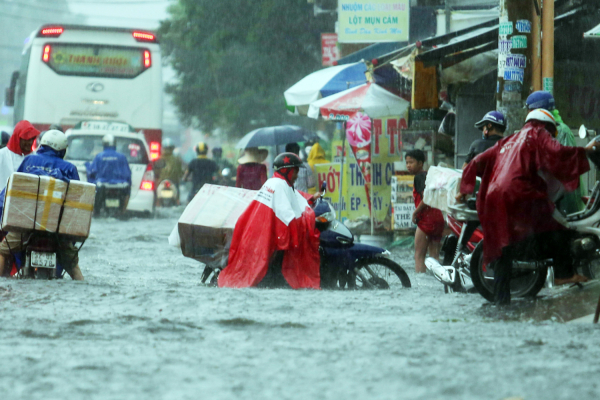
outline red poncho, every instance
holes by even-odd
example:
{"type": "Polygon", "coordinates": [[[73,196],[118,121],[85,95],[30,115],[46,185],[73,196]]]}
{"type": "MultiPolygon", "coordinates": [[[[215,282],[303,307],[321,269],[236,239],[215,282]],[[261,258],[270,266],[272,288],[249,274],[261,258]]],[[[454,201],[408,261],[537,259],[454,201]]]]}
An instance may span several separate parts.
{"type": "Polygon", "coordinates": [[[568,191],[577,188],[579,176],[590,169],[585,150],[580,147],[567,147],[559,144],[544,127],[543,123],[536,121],[529,121],[518,133],[501,140],[494,146],[472,160],[464,170],[460,189],[460,193],[473,193],[477,175],[482,178],[477,200],[477,209],[484,234],[484,262],[488,263],[500,257],[503,247],[519,242],[536,233],[565,229],[552,216],[555,207],[548,197],[548,185],[542,175],[551,175],[563,184],[568,191]]]}
{"type": "Polygon", "coordinates": [[[256,286],[266,275],[271,257],[276,250],[285,250],[281,272],[292,289],[308,288],[319,289],[320,283],[319,232],[315,227],[315,213],[309,206],[305,198],[276,173],[273,178],[267,180],[258,193],[256,197],[240,217],[235,226],[227,266],[220,274],[218,280],[219,287],[239,288],[256,286]]]}

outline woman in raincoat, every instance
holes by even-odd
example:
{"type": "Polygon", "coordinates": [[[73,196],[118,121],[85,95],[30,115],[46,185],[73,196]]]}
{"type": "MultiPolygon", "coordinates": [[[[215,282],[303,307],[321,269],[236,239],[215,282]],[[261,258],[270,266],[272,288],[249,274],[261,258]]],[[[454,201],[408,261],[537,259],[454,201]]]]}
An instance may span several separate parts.
{"type": "Polygon", "coordinates": [[[32,124],[27,121],[23,120],[16,125],[14,131],[5,148],[0,149],[0,190],[5,188],[9,177],[16,171],[21,164],[25,156],[31,153],[34,140],[40,133],[32,124]]]}

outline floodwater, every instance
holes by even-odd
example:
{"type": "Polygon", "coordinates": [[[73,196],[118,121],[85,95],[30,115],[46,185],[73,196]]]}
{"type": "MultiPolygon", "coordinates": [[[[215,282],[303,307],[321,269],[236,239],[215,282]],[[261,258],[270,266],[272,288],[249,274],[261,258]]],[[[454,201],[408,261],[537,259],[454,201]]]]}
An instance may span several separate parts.
{"type": "Polygon", "coordinates": [[[519,312],[499,313],[478,295],[444,294],[442,286],[430,276],[415,276],[410,253],[395,252],[394,257],[408,271],[414,288],[386,291],[302,291],[253,289],[235,290],[206,287],[199,283],[203,267],[168,245],[167,239],[182,209],[161,210],[158,219],[94,220],[91,235],[79,255],[86,282],[0,280],[0,357],[3,372],[0,376],[0,399],[264,399],[503,399],[512,396],[525,399],[600,399],[600,328],[590,324],[566,324],[553,317],[541,322],[519,316],[519,312]]]}

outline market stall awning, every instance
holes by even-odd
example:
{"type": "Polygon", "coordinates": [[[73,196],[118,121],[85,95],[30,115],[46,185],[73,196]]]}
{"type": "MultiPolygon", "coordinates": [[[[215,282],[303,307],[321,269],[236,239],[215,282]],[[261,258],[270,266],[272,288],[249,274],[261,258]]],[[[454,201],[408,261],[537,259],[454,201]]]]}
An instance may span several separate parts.
{"type": "Polygon", "coordinates": [[[296,111],[300,114],[305,114],[309,105],[313,102],[317,100],[363,84],[367,81],[365,74],[367,67],[364,62],[358,62],[356,63],[326,68],[312,73],[299,81],[284,92],[285,100],[287,106],[296,107],[296,111]]]}
{"type": "Polygon", "coordinates": [[[407,46],[409,42],[384,42],[380,43],[376,43],[341,58],[337,61],[337,65],[342,65],[357,62],[363,60],[369,61],[382,55],[390,53],[403,48],[407,46]]]}
{"type": "Polygon", "coordinates": [[[319,100],[311,103],[308,113],[309,117],[317,119],[321,115],[324,119],[331,120],[338,120],[343,121],[348,119],[358,112],[362,112],[372,118],[378,118],[403,114],[410,106],[409,102],[384,89],[375,83],[370,82],[362,85],[319,100]]]}

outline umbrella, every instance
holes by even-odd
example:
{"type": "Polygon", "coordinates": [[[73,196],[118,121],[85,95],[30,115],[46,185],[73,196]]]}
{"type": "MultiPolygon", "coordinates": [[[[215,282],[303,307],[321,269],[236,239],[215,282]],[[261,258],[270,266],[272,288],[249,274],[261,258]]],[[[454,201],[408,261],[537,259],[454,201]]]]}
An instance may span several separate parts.
{"type": "Polygon", "coordinates": [[[309,117],[317,119],[321,115],[324,119],[344,121],[348,120],[355,114],[360,111],[366,114],[371,118],[379,118],[387,116],[400,115],[404,113],[408,108],[410,103],[398,96],[384,89],[380,86],[370,82],[359,86],[319,100],[311,103],[308,113],[309,117]]]}
{"type": "Polygon", "coordinates": [[[303,142],[308,140],[317,138],[314,133],[298,126],[290,125],[280,125],[282,126],[265,127],[254,130],[248,133],[237,143],[236,148],[244,148],[264,146],[273,146],[296,142],[303,142]]]}
{"type": "Polygon", "coordinates": [[[364,62],[354,63],[326,68],[312,73],[301,80],[284,92],[285,99],[288,110],[294,113],[305,115],[310,104],[318,99],[332,95],[353,87],[363,84],[367,81],[365,74],[367,68],[364,62]]]}

